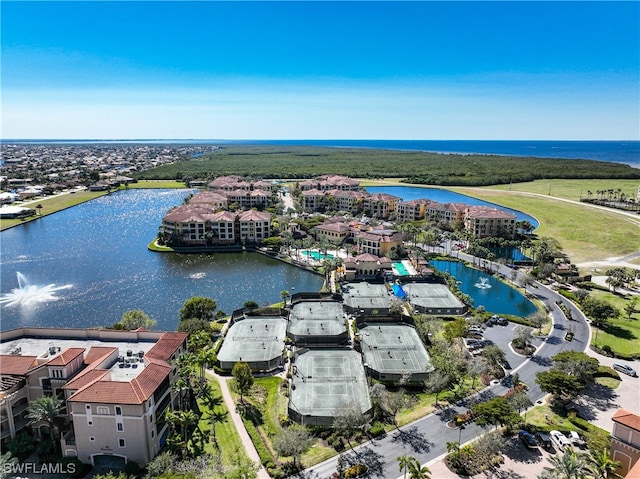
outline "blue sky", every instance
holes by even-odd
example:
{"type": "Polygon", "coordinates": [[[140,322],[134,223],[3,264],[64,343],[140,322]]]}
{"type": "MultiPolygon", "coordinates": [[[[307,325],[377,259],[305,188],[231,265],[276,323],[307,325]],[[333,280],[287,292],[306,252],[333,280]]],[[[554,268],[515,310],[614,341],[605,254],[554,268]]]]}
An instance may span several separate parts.
{"type": "Polygon", "coordinates": [[[1,138],[92,138],[347,139],[640,139],[640,2],[205,2],[22,2],[2,1],[2,127],[1,138]]]}

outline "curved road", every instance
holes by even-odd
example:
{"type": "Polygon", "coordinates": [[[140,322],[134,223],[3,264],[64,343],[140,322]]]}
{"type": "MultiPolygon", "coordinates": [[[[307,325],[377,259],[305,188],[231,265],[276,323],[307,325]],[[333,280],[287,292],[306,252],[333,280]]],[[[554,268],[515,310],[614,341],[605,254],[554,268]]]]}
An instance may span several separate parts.
{"type": "MultiPolygon", "coordinates": [[[[475,399],[486,400],[504,393],[509,389],[499,383],[486,388],[479,393],[447,409],[438,411],[388,434],[384,437],[361,445],[345,454],[350,462],[363,462],[369,467],[370,477],[391,478],[399,476],[397,457],[410,454],[424,464],[445,454],[447,442],[458,441],[464,443],[472,440],[486,431],[474,424],[467,425],[464,430],[450,429],[446,425],[453,415],[466,409],[464,405],[475,399]]],[[[536,353],[530,358],[519,356],[506,348],[507,358],[514,367],[512,373],[517,371],[522,381],[529,385],[528,397],[535,403],[543,398],[544,394],[535,382],[535,373],[548,369],[552,362],[550,358],[560,352],[568,350],[583,351],[588,347],[590,339],[590,330],[585,317],[579,309],[554,291],[536,282],[528,290],[549,306],[554,321],[549,336],[542,340],[538,340],[536,353]],[[560,308],[556,305],[555,301],[562,301],[572,313],[573,320],[569,322],[560,308]],[[565,333],[570,327],[574,333],[574,340],[570,342],[564,340],[565,333]]],[[[337,456],[300,473],[296,477],[314,479],[328,479],[337,469],[337,456]]],[[[504,348],[513,335],[500,334],[498,325],[486,331],[486,336],[504,348]]],[[[513,270],[509,267],[492,263],[492,268],[509,278],[513,270]]],[[[460,257],[471,260],[471,256],[459,252],[460,257]]],[[[521,282],[523,275],[519,272],[516,280],[521,282]]]]}

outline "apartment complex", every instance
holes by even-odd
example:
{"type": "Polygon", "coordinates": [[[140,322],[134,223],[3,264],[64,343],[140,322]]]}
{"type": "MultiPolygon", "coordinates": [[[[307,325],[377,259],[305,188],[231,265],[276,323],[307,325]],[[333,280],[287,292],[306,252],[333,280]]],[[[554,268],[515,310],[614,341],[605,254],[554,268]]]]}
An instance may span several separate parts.
{"type": "Polygon", "coordinates": [[[271,213],[249,210],[240,212],[220,211],[202,204],[197,203],[179,206],[168,212],[163,219],[160,231],[166,242],[179,246],[193,246],[234,245],[242,243],[258,243],[271,235],[271,213]]]}
{"type": "Polygon", "coordinates": [[[120,466],[131,460],[144,464],[149,463],[165,443],[170,428],[165,419],[165,412],[171,407],[177,408],[181,401],[171,387],[176,377],[174,362],[178,356],[187,351],[187,334],[170,332],[62,329],[45,328],[23,328],[0,333],[0,373],[2,388],[0,392],[0,408],[2,412],[2,442],[7,441],[18,433],[33,428],[37,435],[48,436],[50,432],[46,424],[30,424],[27,418],[29,403],[45,396],[56,396],[64,401],[63,415],[65,422],[60,431],[62,452],[66,457],[78,457],[81,461],[95,465],[120,466]]]}
{"type": "MultiPolygon", "coordinates": [[[[371,194],[359,189],[358,183],[345,177],[333,176],[324,176],[314,180],[308,180],[300,183],[302,208],[307,212],[344,211],[353,215],[363,215],[379,219],[394,219],[399,223],[424,220],[447,224],[451,226],[459,225],[478,238],[497,236],[512,238],[516,235],[516,214],[488,206],[473,206],[462,203],[440,203],[425,199],[417,199],[405,201],[393,195],[378,193],[371,194]]],[[[317,229],[332,242],[345,238],[345,230],[338,231],[336,226],[322,226],[317,229]]],[[[371,254],[379,254],[371,250],[371,254]]]]}
{"type": "Polygon", "coordinates": [[[323,175],[314,179],[306,180],[298,183],[298,185],[302,191],[314,190],[325,191],[333,190],[352,191],[356,191],[360,189],[359,182],[348,177],[337,175],[323,175]]]}

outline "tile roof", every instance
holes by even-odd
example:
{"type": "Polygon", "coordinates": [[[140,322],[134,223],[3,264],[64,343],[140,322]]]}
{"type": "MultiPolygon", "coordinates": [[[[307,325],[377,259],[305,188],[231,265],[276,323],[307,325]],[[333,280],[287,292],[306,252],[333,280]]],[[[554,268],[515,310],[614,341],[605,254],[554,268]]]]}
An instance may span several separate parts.
{"type": "Polygon", "coordinates": [[[114,347],[110,347],[92,346],[87,353],[84,359],[84,364],[88,365],[93,363],[99,360],[102,360],[115,352],[118,352],[118,348],[114,347]]]}
{"type": "Polygon", "coordinates": [[[64,366],[68,364],[81,355],[85,352],[85,348],[68,348],[60,354],[48,362],[47,365],[52,366],[64,366]]]}
{"type": "Polygon", "coordinates": [[[103,378],[104,376],[109,374],[109,370],[101,369],[87,369],[81,372],[63,386],[63,389],[70,390],[78,390],[90,384],[103,378]]]}
{"type": "Polygon", "coordinates": [[[640,431],[640,416],[629,411],[621,408],[611,417],[613,421],[626,426],[637,431],[640,431]]]}
{"type": "Polygon", "coordinates": [[[172,368],[168,365],[163,365],[152,363],[145,367],[141,373],[135,378],[129,381],[96,380],[90,383],[85,387],[79,390],[69,398],[69,401],[91,403],[130,404],[141,404],[151,397],[161,383],[169,374],[172,368]]]}
{"type": "Polygon", "coordinates": [[[154,346],[146,353],[145,357],[146,357],[168,361],[171,357],[186,339],[188,337],[188,333],[170,332],[165,332],[154,346]]]}
{"type": "Polygon", "coordinates": [[[37,366],[37,356],[2,355],[0,355],[0,374],[5,375],[23,375],[37,366]]]}

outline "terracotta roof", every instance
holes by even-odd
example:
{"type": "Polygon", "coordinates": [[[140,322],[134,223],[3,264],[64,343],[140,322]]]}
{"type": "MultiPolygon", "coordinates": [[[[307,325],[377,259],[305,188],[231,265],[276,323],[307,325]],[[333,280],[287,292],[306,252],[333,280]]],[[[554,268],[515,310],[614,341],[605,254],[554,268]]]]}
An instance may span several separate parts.
{"type": "Polygon", "coordinates": [[[262,212],[254,210],[249,210],[242,212],[239,216],[240,221],[251,221],[249,220],[258,221],[269,221],[271,218],[271,214],[268,212],[262,212]]]}
{"type": "Polygon", "coordinates": [[[109,370],[99,369],[87,369],[77,375],[63,386],[63,389],[72,390],[77,390],[81,389],[90,384],[101,379],[106,375],[109,374],[109,370]]]}
{"type": "Polygon", "coordinates": [[[329,231],[340,232],[345,233],[343,232],[348,232],[352,229],[349,226],[343,223],[326,223],[319,225],[315,228],[320,231],[329,231]]]}
{"type": "Polygon", "coordinates": [[[165,332],[154,346],[146,353],[145,357],[153,358],[168,361],[171,357],[186,339],[189,335],[187,333],[171,332],[165,332]]]}
{"type": "MultiPolygon", "coordinates": [[[[153,363],[146,366],[138,376],[130,381],[122,381],[98,380],[79,390],[69,398],[69,401],[92,403],[131,404],[141,404],[152,396],[158,387],[169,374],[172,368],[168,365],[162,365],[153,363]]],[[[97,373],[99,371],[95,371],[92,375],[97,373]]]]}
{"type": "Polygon", "coordinates": [[[512,219],[516,218],[516,215],[500,209],[484,206],[474,206],[467,208],[465,212],[467,216],[472,217],[489,218],[508,219],[512,219]]]}
{"type": "Polygon", "coordinates": [[[626,426],[637,431],[640,431],[640,416],[629,411],[621,408],[611,417],[613,421],[626,426]]]}
{"type": "Polygon", "coordinates": [[[379,257],[375,255],[367,253],[366,253],[359,255],[356,257],[356,261],[361,262],[377,262],[379,261],[379,257]]]}
{"type": "Polygon", "coordinates": [[[0,374],[5,375],[25,375],[30,370],[37,366],[36,356],[1,355],[0,356],[0,374]]]}
{"type": "Polygon", "coordinates": [[[88,365],[100,360],[100,361],[107,357],[115,352],[118,352],[118,348],[112,347],[108,347],[93,346],[89,350],[84,359],[84,363],[88,365]]]}
{"type": "Polygon", "coordinates": [[[85,348],[68,348],[60,354],[48,362],[47,365],[52,366],[64,366],[68,364],[79,356],[85,352],[85,348]]]}
{"type": "Polygon", "coordinates": [[[71,402],[125,404],[140,404],[144,402],[145,398],[139,396],[138,388],[134,388],[132,382],[110,381],[96,381],[83,389],[78,391],[67,400],[71,402]]]}

